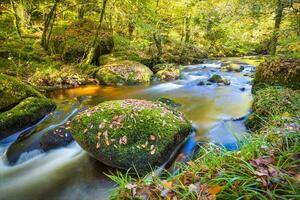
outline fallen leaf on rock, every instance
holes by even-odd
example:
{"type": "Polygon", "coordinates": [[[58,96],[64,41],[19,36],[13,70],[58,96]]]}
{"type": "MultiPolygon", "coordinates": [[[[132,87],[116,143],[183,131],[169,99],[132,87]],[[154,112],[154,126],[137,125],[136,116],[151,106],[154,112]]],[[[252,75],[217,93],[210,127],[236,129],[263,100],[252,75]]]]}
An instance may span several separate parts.
{"type": "Polygon", "coordinates": [[[157,138],[153,135],[150,135],[150,140],[153,141],[157,138]]]}
{"type": "Polygon", "coordinates": [[[96,149],[99,149],[100,148],[100,144],[101,143],[97,142],[96,147],[96,149]]]}
{"type": "Polygon", "coordinates": [[[123,137],[119,139],[119,144],[127,144],[127,136],[123,136],[123,137]]]}
{"type": "Polygon", "coordinates": [[[103,129],[105,127],[105,123],[104,122],[100,123],[99,128],[99,129],[103,129]]]}
{"type": "Polygon", "coordinates": [[[108,130],[104,131],[103,135],[104,135],[106,145],[109,146],[110,145],[108,137],[108,131],[106,131],[108,130]]]}
{"type": "Polygon", "coordinates": [[[153,149],[150,153],[152,155],[154,155],[156,150],[157,149],[153,149]]]}

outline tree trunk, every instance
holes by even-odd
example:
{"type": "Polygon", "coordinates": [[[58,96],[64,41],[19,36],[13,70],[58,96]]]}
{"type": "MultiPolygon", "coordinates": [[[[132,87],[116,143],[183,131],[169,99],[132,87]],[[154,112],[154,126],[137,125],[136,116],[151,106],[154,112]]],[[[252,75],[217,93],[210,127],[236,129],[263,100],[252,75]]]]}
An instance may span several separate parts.
{"type": "Polygon", "coordinates": [[[133,21],[132,20],[131,18],[128,24],[128,35],[130,39],[132,39],[133,33],[135,29],[135,25],[133,21]]]}
{"type": "MultiPolygon", "coordinates": [[[[159,63],[160,58],[162,55],[162,44],[161,40],[159,36],[157,36],[156,29],[153,34],[153,38],[155,43],[155,47],[156,45],[157,51],[156,59],[159,63]]],[[[157,16],[158,12],[159,0],[157,0],[156,3],[156,8],[155,13],[157,16]]]]}
{"type": "Polygon", "coordinates": [[[95,51],[97,47],[97,43],[99,35],[101,31],[103,21],[106,9],[106,7],[108,0],[103,0],[101,13],[100,15],[99,24],[97,28],[91,48],[90,48],[85,61],[85,64],[91,64],[93,60],[95,53],[95,51]]]}
{"type": "Polygon", "coordinates": [[[22,38],[22,34],[21,21],[20,16],[18,14],[17,7],[14,1],[12,0],[10,2],[13,9],[15,20],[15,24],[17,32],[20,38],[22,38]]]}
{"type": "Polygon", "coordinates": [[[78,7],[78,19],[80,20],[84,19],[85,11],[85,5],[81,5],[79,6],[78,7]]]}
{"type": "Polygon", "coordinates": [[[50,38],[52,33],[52,29],[56,18],[56,12],[57,6],[60,1],[61,0],[55,0],[54,4],[46,18],[44,25],[43,33],[42,34],[41,43],[42,47],[46,50],[48,50],[48,46],[50,38]]]}
{"type": "Polygon", "coordinates": [[[190,16],[188,16],[187,18],[186,16],[185,29],[185,43],[189,43],[190,39],[190,31],[191,33],[190,26],[190,16]]]}
{"type": "Polygon", "coordinates": [[[282,19],[283,15],[284,6],[282,0],[278,0],[277,8],[276,12],[275,23],[273,34],[270,43],[269,53],[272,55],[274,55],[276,54],[276,50],[278,41],[279,32],[282,19]]]}

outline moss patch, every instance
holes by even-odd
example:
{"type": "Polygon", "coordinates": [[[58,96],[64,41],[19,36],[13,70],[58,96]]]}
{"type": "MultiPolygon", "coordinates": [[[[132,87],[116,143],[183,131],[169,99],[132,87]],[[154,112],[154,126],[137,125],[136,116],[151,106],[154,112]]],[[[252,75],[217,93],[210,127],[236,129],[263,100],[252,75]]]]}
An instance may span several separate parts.
{"type": "Polygon", "coordinates": [[[44,97],[44,96],[34,89],[28,85],[17,79],[3,74],[0,74],[0,112],[8,110],[19,103],[22,100],[28,97],[40,97],[40,98],[44,97]]]}
{"type": "Polygon", "coordinates": [[[75,118],[71,125],[71,131],[76,141],[87,151],[92,154],[95,158],[108,165],[123,169],[128,169],[135,166],[138,171],[142,173],[150,169],[150,166],[158,166],[167,160],[174,149],[189,133],[191,129],[191,123],[179,112],[174,110],[162,103],[143,100],[126,99],[128,100],[110,101],[102,103],[97,106],[82,113],[75,118]]]}
{"type": "Polygon", "coordinates": [[[101,69],[97,72],[96,77],[102,84],[111,85],[130,85],[150,82],[151,78],[153,74],[151,70],[149,68],[142,64],[137,62],[131,61],[117,61],[119,62],[114,62],[111,64],[106,65],[100,68],[101,69]]]}
{"type": "MultiPolygon", "coordinates": [[[[293,116],[298,118],[300,115],[300,93],[289,89],[280,89],[272,87],[268,87],[257,91],[257,92],[254,98],[254,102],[252,106],[253,113],[247,121],[247,127],[254,131],[259,129],[266,125],[269,125],[272,121],[276,121],[276,123],[284,122],[285,117],[293,116]],[[275,119],[279,116],[281,120],[275,119]]],[[[279,124],[276,125],[279,126],[279,124]]]]}
{"type": "Polygon", "coordinates": [[[24,127],[33,124],[37,122],[42,118],[48,113],[55,109],[55,105],[51,100],[44,98],[29,97],[22,101],[16,106],[10,110],[2,113],[0,113],[0,131],[1,129],[0,139],[6,137],[24,127]]]}

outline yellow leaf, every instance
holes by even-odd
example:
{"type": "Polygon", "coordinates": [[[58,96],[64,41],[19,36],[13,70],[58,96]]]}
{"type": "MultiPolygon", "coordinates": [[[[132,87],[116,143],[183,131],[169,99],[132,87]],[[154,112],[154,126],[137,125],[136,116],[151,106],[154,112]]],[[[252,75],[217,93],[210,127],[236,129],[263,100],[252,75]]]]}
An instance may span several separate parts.
{"type": "Polygon", "coordinates": [[[210,195],[217,195],[223,188],[223,186],[215,185],[210,187],[209,187],[208,191],[210,195]]]}
{"type": "Polygon", "coordinates": [[[281,115],[284,117],[289,117],[291,115],[287,112],[285,112],[281,115]]]}
{"type": "Polygon", "coordinates": [[[173,182],[171,181],[163,181],[162,184],[164,188],[168,189],[172,189],[173,182]]]}

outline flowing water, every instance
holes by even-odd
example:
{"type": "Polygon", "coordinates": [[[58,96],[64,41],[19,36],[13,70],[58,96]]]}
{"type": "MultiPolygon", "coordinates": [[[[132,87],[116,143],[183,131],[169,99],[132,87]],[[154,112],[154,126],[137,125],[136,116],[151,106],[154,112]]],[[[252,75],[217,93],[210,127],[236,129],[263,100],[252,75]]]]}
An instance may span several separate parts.
{"type": "Polygon", "coordinates": [[[81,109],[109,100],[132,98],[155,100],[161,97],[169,97],[182,105],[178,108],[193,122],[196,131],[187,141],[180,151],[182,155],[188,155],[192,152],[198,141],[204,141],[213,142],[224,146],[229,149],[237,148],[237,139],[247,135],[243,120],[237,120],[249,113],[252,98],[251,91],[250,78],[244,75],[253,71],[254,67],[252,64],[258,60],[233,59],[236,62],[241,62],[245,68],[242,72],[220,72],[221,62],[209,60],[204,64],[187,66],[183,72],[180,80],[169,82],[155,82],[148,86],[120,86],[116,87],[92,85],[73,89],[54,90],[47,95],[58,104],[57,110],[46,117],[37,124],[0,141],[0,200],[24,199],[40,199],[77,200],[107,199],[116,185],[104,175],[112,173],[116,170],[103,165],[91,158],[74,142],[65,147],[49,151],[45,153],[36,145],[44,133],[64,123],[81,109]],[[213,74],[219,74],[231,81],[231,86],[220,86],[216,84],[199,86],[199,81],[206,81],[213,74]],[[18,152],[13,165],[8,165],[7,156],[12,146],[18,152]],[[16,143],[18,137],[23,139],[16,143]]]}

